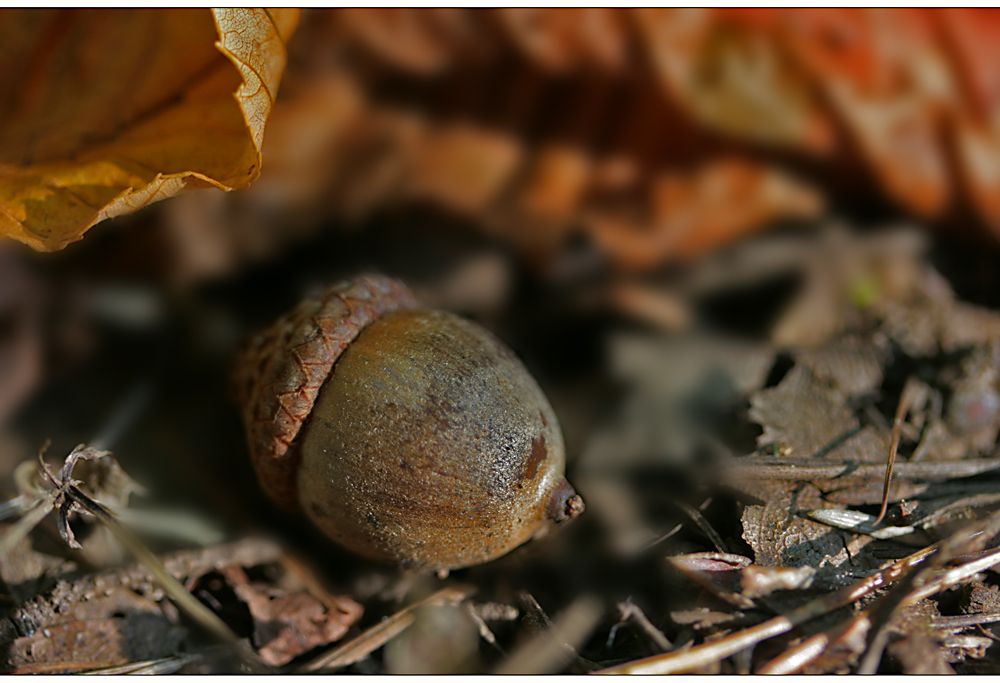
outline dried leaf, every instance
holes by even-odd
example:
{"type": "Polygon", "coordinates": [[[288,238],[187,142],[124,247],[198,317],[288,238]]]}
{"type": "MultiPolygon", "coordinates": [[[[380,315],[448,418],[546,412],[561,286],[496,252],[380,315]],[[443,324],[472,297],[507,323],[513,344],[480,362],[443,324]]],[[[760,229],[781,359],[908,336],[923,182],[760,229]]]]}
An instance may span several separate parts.
{"type": "Polygon", "coordinates": [[[393,8],[346,8],[336,16],[339,30],[368,50],[399,67],[420,74],[432,74],[445,68],[453,55],[449,38],[455,39],[455,35],[448,35],[447,29],[462,29],[455,25],[465,19],[453,10],[441,9],[393,8]]]}
{"type": "Polygon", "coordinates": [[[234,566],[222,569],[222,573],[239,598],[247,604],[254,621],[254,643],[262,660],[273,666],[282,666],[301,654],[319,646],[334,642],[342,637],[363,612],[362,606],[345,596],[338,597],[333,607],[328,608],[307,593],[288,594],[273,587],[251,584],[242,568],[234,566]]]}
{"type": "Polygon", "coordinates": [[[796,360],[810,368],[816,378],[828,381],[844,395],[852,397],[872,393],[881,386],[883,378],[883,367],[887,359],[885,350],[857,337],[849,336],[828,343],[821,347],[806,350],[796,354],[796,360]]]}
{"type": "Polygon", "coordinates": [[[203,10],[6,10],[0,17],[0,41],[7,45],[0,64],[0,92],[4,93],[0,134],[0,232],[45,252],[61,249],[104,219],[128,213],[185,190],[208,187],[230,190],[245,187],[259,176],[264,127],[285,65],[285,42],[298,24],[298,10],[223,9],[210,12],[203,10]]]}
{"type": "Polygon", "coordinates": [[[811,457],[824,449],[832,446],[858,428],[858,421],[849,407],[843,394],[816,378],[804,364],[797,364],[776,387],[758,392],[751,397],[750,418],[764,427],[763,433],[757,440],[762,445],[779,443],[797,457],[811,457]]]}
{"type": "MultiPolygon", "coordinates": [[[[843,479],[874,479],[880,483],[885,471],[885,464],[859,464],[855,462],[833,462],[826,459],[793,459],[781,456],[751,456],[732,460],[724,477],[735,485],[739,480],[812,481],[843,479]]],[[[1000,459],[984,458],[952,462],[926,462],[897,464],[894,470],[894,478],[941,482],[1000,470],[1000,459]]]]}
{"type": "Polygon", "coordinates": [[[727,132],[772,144],[799,145],[815,150],[825,150],[832,144],[830,123],[820,111],[804,74],[774,42],[752,32],[735,30],[725,19],[704,8],[636,10],[636,23],[641,41],[666,89],[696,117],[727,132]]]}
{"type": "Polygon", "coordinates": [[[824,569],[816,579],[831,577],[835,583],[860,559],[853,557],[861,546],[854,546],[849,553],[847,540],[841,532],[797,516],[797,511],[814,509],[823,505],[819,490],[808,484],[796,486],[776,484],[766,486],[766,506],[748,505],[743,514],[744,539],[754,548],[755,564],[767,566],[793,567],[808,566],[824,569]],[[843,571],[836,570],[846,563],[843,571]]]}
{"type": "Polygon", "coordinates": [[[822,199],[809,188],[778,169],[736,159],[719,159],[690,174],[664,174],[652,179],[650,190],[650,218],[638,221],[630,217],[594,210],[585,215],[587,232],[600,248],[609,254],[619,267],[629,270],[648,270],[668,260],[690,260],[714,248],[782,219],[805,219],[818,217],[822,209],[822,199]]]}
{"type": "Polygon", "coordinates": [[[12,645],[8,660],[14,663],[22,661],[47,664],[66,663],[77,669],[101,667],[125,663],[139,659],[151,659],[176,653],[186,634],[186,630],[169,622],[162,615],[137,613],[121,618],[63,622],[18,639],[12,645]]]}
{"type": "MultiPolygon", "coordinates": [[[[78,670],[178,654],[188,630],[177,623],[175,609],[164,600],[165,595],[148,569],[138,564],[123,569],[85,576],[75,580],[59,579],[51,591],[33,597],[13,609],[5,621],[4,632],[29,634],[13,640],[2,664],[13,668],[74,662],[73,669],[78,670]]],[[[217,546],[209,550],[180,552],[164,558],[164,565],[171,575],[180,579],[186,579],[229,566],[255,566],[276,561],[279,555],[279,547],[259,539],[247,539],[242,542],[217,546]]]]}
{"type": "MultiPolygon", "coordinates": [[[[585,148],[604,148],[607,140],[594,141],[600,125],[621,131],[612,142],[639,168],[637,185],[652,185],[643,161],[652,159],[654,176],[664,159],[709,158],[728,145],[702,128],[720,130],[725,136],[821,158],[834,185],[843,177],[842,167],[867,166],[885,194],[921,217],[939,217],[969,201],[993,232],[1000,230],[1000,204],[997,190],[1000,165],[1000,98],[996,97],[994,55],[1000,20],[988,9],[833,8],[819,9],[672,8],[635,10],[518,8],[479,14],[468,10],[344,9],[327,18],[317,14],[315,40],[328,55],[330,43],[341,48],[364,91],[377,92],[385,71],[405,75],[418,92],[413,100],[432,117],[498,119],[530,141],[544,128],[543,148],[564,138],[586,140],[585,148]],[[573,95],[553,105],[538,97],[547,82],[572,83],[573,95]],[[622,107],[631,113],[607,124],[607,110],[622,107]],[[543,111],[548,124],[538,127],[536,113],[543,111]]],[[[622,262],[642,257],[641,241],[634,236],[617,237],[622,262]]],[[[640,231],[648,223],[623,221],[616,232],[640,231]]],[[[744,223],[731,236],[755,226],[744,223]]]]}
{"type": "Polygon", "coordinates": [[[521,162],[523,152],[517,142],[505,136],[465,127],[454,127],[434,131],[423,140],[407,179],[408,193],[417,198],[435,200],[448,207],[461,213],[472,214],[482,211],[497,197],[521,162]]]}

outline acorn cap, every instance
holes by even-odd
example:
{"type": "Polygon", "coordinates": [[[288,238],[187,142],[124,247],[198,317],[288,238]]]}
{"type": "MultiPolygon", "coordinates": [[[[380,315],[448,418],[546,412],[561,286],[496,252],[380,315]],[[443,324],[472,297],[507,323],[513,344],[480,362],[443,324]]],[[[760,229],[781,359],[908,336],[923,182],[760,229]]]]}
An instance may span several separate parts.
{"type": "Polygon", "coordinates": [[[250,339],[238,356],[233,375],[233,383],[247,436],[250,457],[262,487],[275,504],[285,511],[298,510],[297,482],[298,448],[296,439],[311,413],[315,399],[341,354],[366,326],[389,312],[418,307],[414,295],[402,282],[385,276],[367,275],[333,285],[317,297],[304,300],[290,312],[250,339]]]}

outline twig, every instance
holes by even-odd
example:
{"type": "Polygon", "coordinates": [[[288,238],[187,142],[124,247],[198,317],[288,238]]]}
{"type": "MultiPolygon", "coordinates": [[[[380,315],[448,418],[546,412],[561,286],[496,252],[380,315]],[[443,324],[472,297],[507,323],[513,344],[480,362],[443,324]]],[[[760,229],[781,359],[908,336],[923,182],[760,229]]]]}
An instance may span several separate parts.
{"type": "Polygon", "coordinates": [[[148,405],[153,395],[152,384],[147,380],[137,383],[119,402],[97,436],[91,442],[91,447],[98,450],[111,449],[130,429],[148,405]]]}
{"type": "MultiPolygon", "coordinates": [[[[771,661],[759,670],[759,674],[786,674],[796,672],[824,653],[830,643],[843,639],[862,626],[867,630],[877,623],[874,633],[870,633],[868,651],[859,667],[858,673],[875,673],[889,632],[885,627],[891,619],[892,612],[900,606],[912,604],[967,580],[985,569],[1000,563],[1000,549],[976,556],[964,564],[941,573],[914,591],[907,593],[908,587],[918,582],[946,562],[957,557],[975,555],[975,546],[982,546],[994,535],[1000,521],[1000,512],[992,517],[958,532],[948,545],[944,542],[938,544],[939,549],[929,566],[907,576],[907,580],[896,587],[892,593],[883,597],[877,605],[826,631],[816,635],[771,661]]],[[[1000,620],[999,614],[989,621],[1000,620]]],[[[986,621],[975,621],[970,623],[989,623],[986,621]]],[[[939,629],[935,621],[932,626],[939,629]]]]}
{"type": "Polygon", "coordinates": [[[841,590],[808,603],[784,615],[778,616],[760,624],[709,643],[705,643],[687,650],[658,655],[607,668],[594,673],[609,674],[657,674],[680,673],[732,655],[739,651],[770,638],[780,635],[805,622],[844,606],[897,579],[936,551],[941,544],[937,544],[916,552],[885,569],[841,590]]]}
{"type": "MultiPolygon", "coordinates": [[[[728,464],[725,474],[728,479],[761,479],[795,481],[803,481],[856,478],[867,479],[884,474],[885,466],[851,461],[818,463],[808,460],[794,460],[782,457],[766,456],[747,456],[735,459],[728,464]]],[[[906,462],[893,466],[896,480],[908,480],[943,481],[977,475],[996,470],[1000,473],[1000,458],[984,458],[972,460],[939,462],[906,462]]]]}
{"type": "Polygon", "coordinates": [[[471,602],[465,602],[464,607],[466,612],[472,621],[476,624],[480,637],[492,646],[502,655],[506,656],[506,651],[498,643],[495,635],[486,623],[484,619],[480,616],[471,602]]]}
{"type": "Polygon", "coordinates": [[[1000,621],[1000,612],[988,612],[975,614],[956,616],[948,616],[932,618],[931,623],[931,628],[939,630],[956,630],[963,629],[984,624],[994,623],[1000,621]]]}
{"type": "Polygon", "coordinates": [[[830,644],[847,640],[856,635],[863,635],[870,627],[869,611],[865,610],[827,630],[812,636],[795,647],[787,650],[757,670],[756,673],[762,675],[784,675],[796,673],[825,653],[830,644]]]}
{"type": "Polygon", "coordinates": [[[982,521],[960,530],[940,544],[939,548],[926,566],[910,574],[887,595],[883,597],[877,610],[879,618],[873,618],[873,624],[878,624],[869,635],[869,647],[858,668],[858,674],[875,674],[889,637],[888,626],[894,613],[901,605],[913,603],[959,583],[1000,562],[1000,548],[945,572],[931,580],[923,583],[931,573],[956,557],[981,551],[987,542],[1000,532],[1000,510],[982,521]],[[920,586],[916,591],[908,592],[912,585],[920,586]]]}
{"type": "MultiPolygon", "coordinates": [[[[869,647],[858,669],[859,674],[874,674],[881,659],[882,652],[888,641],[889,630],[888,626],[895,610],[901,606],[911,604],[961,583],[982,571],[1000,563],[1000,548],[979,558],[949,570],[911,593],[904,595],[893,603],[889,602],[893,596],[886,596],[882,599],[887,601],[884,618],[874,634],[869,634],[869,647]]],[[[933,566],[918,572],[910,583],[916,583],[929,571],[935,570],[933,566]]],[[[903,594],[909,586],[905,582],[896,589],[903,594]]]]}

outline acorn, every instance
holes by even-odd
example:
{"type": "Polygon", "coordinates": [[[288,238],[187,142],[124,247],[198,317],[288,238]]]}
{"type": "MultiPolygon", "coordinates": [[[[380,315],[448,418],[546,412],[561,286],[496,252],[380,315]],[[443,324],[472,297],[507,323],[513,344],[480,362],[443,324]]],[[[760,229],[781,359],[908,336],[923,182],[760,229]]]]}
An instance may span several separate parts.
{"type": "Polygon", "coordinates": [[[414,569],[449,570],[488,562],[580,514],[584,503],[564,477],[565,457],[563,439],[554,411],[534,379],[513,352],[485,328],[451,313],[419,308],[413,294],[400,282],[384,276],[365,276],[329,287],[319,298],[308,299],[248,342],[237,360],[234,383],[248,440],[250,456],[262,488],[280,509],[302,512],[331,539],[361,556],[414,569]]]}

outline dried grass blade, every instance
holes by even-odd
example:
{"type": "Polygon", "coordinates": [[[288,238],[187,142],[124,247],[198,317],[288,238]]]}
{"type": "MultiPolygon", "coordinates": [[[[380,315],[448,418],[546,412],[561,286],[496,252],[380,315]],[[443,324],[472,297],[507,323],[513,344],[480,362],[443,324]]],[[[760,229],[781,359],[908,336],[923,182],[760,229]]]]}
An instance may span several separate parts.
{"type": "Polygon", "coordinates": [[[186,654],[161,659],[132,662],[122,665],[93,669],[79,672],[79,675],[161,675],[174,673],[190,663],[199,660],[201,655],[191,654],[186,654]]]}
{"type": "Polygon", "coordinates": [[[603,612],[601,603],[595,596],[580,596],[563,613],[555,619],[551,627],[514,652],[494,673],[502,675],[531,674],[549,674],[559,672],[574,657],[574,648],[579,647],[596,626],[603,612]]]}
{"type": "Polygon", "coordinates": [[[690,517],[706,535],[720,553],[729,553],[729,550],[720,536],[700,511],[681,500],[674,500],[674,504],[690,517]]]}
{"type": "Polygon", "coordinates": [[[449,586],[422,600],[401,610],[367,630],[349,642],[309,662],[298,669],[298,673],[313,672],[344,667],[358,661],[385,644],[413,624],[415,619],[414,612],[421,607],[429,605],[458,604],[476,592],[472,586],[449,586]]]}
{"type": "Polygon", "coordinates": [[[54,498],[47,498],[40,501],[20,518],[8,531],[0,541],[0,558],[4,557],[25,537],[37,526],[54,507],[54,498]]]}
{"type": "Polygon", "coordinates": [[[26,536],[45,519],[45,515],[49,514],[54,506],[54,502],[51,497],[41,501],[15,523],[0,541],[0,557],[4,557],[26,536]]]}
{"type": "Polygon", "coordinates": [[[207,607],[188,592],[179,581],[170,574],[158,559],[141,542],[135,535],[118,521],[111,512],[99,503],[91,499],[74,486],[68,486],[65,490],[68,497],[100,520],[135,557],[150,570],[156,580],[177,606],[209,632],[223,642],[239,643],[239,639],[226,623],[207,607]]]}
{"type": "Polygon", "coordinates": [[[883,489],[881,509],[872,525],[877,527],[885,517],[889,500],[889,489],[894,465],[901,437],[903,421],[910,408],[914,397],[918,390],[918,380],[914,377],[910,377],[904,386],[894,419],[891,435],[891,443],[886,465],[883,489]]]}

